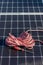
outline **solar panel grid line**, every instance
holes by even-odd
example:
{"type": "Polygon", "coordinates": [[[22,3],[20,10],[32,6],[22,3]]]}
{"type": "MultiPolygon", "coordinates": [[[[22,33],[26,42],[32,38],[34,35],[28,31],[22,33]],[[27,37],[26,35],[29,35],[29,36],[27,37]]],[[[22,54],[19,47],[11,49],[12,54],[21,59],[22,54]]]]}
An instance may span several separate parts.
{"type": "Polygon", "coordinates": [[[33,11],[35,12],[33,2],[32,0],[33,11]]]}
{"type": "Polygon", "coordinates": [[[2,48],[1,56],[2,55],[0,60],[1,60],[0,64],[2,65],[2,61],[3,55],[2,56],[3,52],[3,49],[4,45],[2,48]]]}
{"type": "MultiPolygon", "coordinates": [[[[30,31],[31,29],[31,22],[30,24],[31,21],[29,21],[30,31]]],[[[29,19],[30,20],[30,16],[28,17],[29,19]]]]}
{"type": "MultiPolygon", "coordinates": [[[[28,2],[28,0],[27,1],[27,5],[29,5],[28,2]]],[[[29,6],[28,8],[28,13],[29,11],[29,6]]],[[[28,25],[30,24],[29,22],[28,25]]],[[[29,19],[30,21],[30,18],[29,19]]]]}
{"type": "MultiPolygon", "coordinates": [[[[27,12],[29,12],[29,10],[28,10],[29,9],[28,0],[27,0],[27,7],[26,6],[24,8],[26,7],[27,8],[27,12]],[[28,8],[27,7],[28,7],[28,8]]],[[[26,11],[24,10],[24,11],[26,11]]]]}
{"type": "MultiPolygon", "coordinates": [[[[37,25],[36,16],[34,14],[35,19],[36,29],[36,31],[38,26],[37,25]]],[[[38,30],[37,32],[37,37],[38,35],[38,30]]]]}
{"type": "MultiPolygon", "coordinates": [[[[17,51],[17,65],[19,64],[19,60],[18,62],[19,58],[19,51],[17,51]]],[[[19,34],[18,28],[19,30],[18,25],[18,21],[19,23],[18,19],[18,15],[17,17],[17,38],[18,36],[18,32],[19,34]]],[[[17,1],[17,13],[18,11],[18,0],[17,1]]]]}
{"type": "Polygon", "coordinates": [[[24,12],[26,13],[22,12],[18,13],[14,12],[16,13],[10,12],[12,13],[8,12],[10,13],[0,13],[0,15],[43,15],[43,12],[38,12],[32,13],[34,12],[29,13],[28,11],[28,13],[24,12]]]}
{"type": "MultiPolygon", "coordinates": [[[[41,60],[43,63],[42,56],[42,52],[40,42],[39,44],[41,56],[41,60]]],[[[38,41],[39,39],[39,32],[38,34],[38,41]]]]}
{"type": "MultiPolygon", "coordinates": [[[[41,52],[41,59],[43,65],[43,63],[42,52],[42,50],[41,52]]],[[[40,45],[40,50],[41,50],[41,46],[40,45]]]]}
{"type": "MultiPolygon", "coordinates": [[[[41,62],[42,60],[42,55],[41,46],[39,42],[40,51],[41,57],[41,62]]],[[[39,39],[39,32],[38,34],[38,41],[39,39]]]]}
{"type": "Polygon", "coordinates": [[[24,15],[23,16],[23,28],[25,32],[25,26],[24,15]]]}
{"type": "MultiPolygon", "coordinates": [[[[11,20],[7,20],[8,24],[10,21],[11,20]]],[[[38,23],[40,23],[40,20],[37,20],[38,23]]],[[[30,21],[29,19],[30,22],[34,22],[34,20],[30,21]]],[[[5,20],[0,21],[3,23],[4,21],[5,20]]],[[[16,22],[16,20],[11,21],[14,22],[16,22]]],[[[22,22],[22,20],[18,21],[21,22],[22,22]]],[[[25,21],[28,22],[28,20],[25,21]]],[[[1,18],[1,17],[0,16],[0,18],[1,18]]],[[[42,21],[43,21],[43,20],[42,19],[42,21]]],[[[42,26],[43,26],[43,25],[42,24],[42,26]]]]}
{"type": "MultiPolygon", "coordinates": [[[[29,6],[28,8],[28,13],[29,11],[29,6]]],[[[28,4],[28,0],[27,1],[27,6],[28,4]]],[[[28,24],[29,26],[29,21],[28,24]]],[[[28,18],[29,18],[29,17],[28,16],[28,18]]]]}
{"type": "MultiPolygon", "coordinates": [[[[24,14],[23,17],[23,28],[25,32],[25,25],[24,18],[24,14]]],[[[26,53],[25,51],[25,65],[27,65],[27,60],[26,53]]],[[[23,6],[23,0],[22,1],[22,8],[23,6]]],[[[23,11],[24,13],[24,9],[23,7],[23,11]]],[[[24,50],[26,51],[26,49],[24,50]]]]}
{"type": "MultiPolygon", "coordinates": [[[[33,50],[33,61],[34,65],[35,65],[35,60],[34,51],[34,47],[33,50]]],[[[32,32],[31,33],[32,35],[32,32]]]]}
{"type": "MultiPolygon", "coordinates": [[[[1,56],[2,54],[1,59],[1,65],[2,65],[2,62],[3,58],[2,60],[3,54],[3,52],[4,46],[2,47],[2,51],[1,56]]],[[[5,28],[4,30],[3,37],[5,34],[5,28]]],[[[6,20],[5,19],[5,21],[6,21],[6,20]]],[[[5,24],[6,24],[6,23],[5,22],[5,24]]]]}
{"type": "MultiPolygon", "coordinates": [[[[40,46],[40,42],[39,44],[40,52],[40,53],[42,57],[41,47],[40,46]]],[[[36,27],[36,31],[38,26],[37,25],[36,19],[36,16],[35,17],[36,27]]],[[[39,39],[39,33],[37,31],[38,41],[39,39]]],[[[42,62],[42,58],[41,56],[41,60],[42,62]]]]}
{"type": "MultiPolygon", "coordinates": [[[[33,60],[33,64],[35,65],[35,60],[34,51],[34,47],[33,50],[33,58],[32,56],[33,60]]],[[[30,29],[31,30],[31,19],[30,21],[30,29]]],[[[29,18],[30,19],[30,15],[29,18]]],[[[32,35],[32,32],[30,31],[31,32],[32,35]]]]}
{"type": "Polygon", "coordinates": [[[9,49],[9,53],[8,60],[9,60],[8,65],[10,65],[10,61],[11,57],[10,54],[11,56],[11,49],[9,49]]]}
{"type": "MultiPolygon", "coordinates": [[[[7,15],[5,18],[4,30],[3,36],[3,40],[4,40],[5,33],[6,23],[7,15]]],[[[3,53],[4,47],[3,45],[2,48],[2,55],[1,53],[2,57],[3,58],[3,55],[4,51],[3,53]]],[[[1,65],[2,65],[3,61],[3,60],[2,58],[1,61],[2,59],[1,65]]],[[[7,10],[6,11],[7,13],[7,10]]],[[[3,41],[3,42],[4,42],[5,41],[3,41]]]]}
{"type": "MultiPolygon", "coordinates": [[[[32,7],[21,7],[24,8],[32,8],[32,7]]],[[[0,8],[4,8],[6,7],[0,7],[0,8]]],[[[12,7],[8,7],[6,8],[11,8],[12,7]]],[[[33,8],[37,8],[38,7],[34,7],[33,8]]],[[[16,8],[17,7],[14,7],[12,8],[16,8]]],[[[20,7],[19,7],[18,8],[22,8],[20,7]]],[[[41,8],[43,8],[42,6],[41,8]]],[[[40,7],[39,6],[39,8],[40,8],[40,7]]],[[[28,10],[28,12],[29,12],[29,11],[28,10]]]]}
{"type": "Polygon", "coordinates": [[[34,48],[33,51],[33,61],[34,65],[35,65],[35,59],[34,52],[34,48]]]}
{"type": "Polygon", "coordinates": [[[32,0],[33,11],[35,12],[33,2],[32,0]]]}
{"type": "MultiPolygon", "coordinates": [[[[13,30],[16,29],[16,28],[12,28],[13,30]]],[[[41,30],[35,30],[38,31],[43,31],[41,30]]],[[[23,29],[21,28],[23,27],[19,28],[20,29],[23,29]]],[[[25,29],[25,28],[26,27],[22,28],[25,29]]],[[[9,28],[7,28],[7,29],[11,29],[9,28]]],[[[28,29],[27,27],[26,29],[28,29]]],[[[34,31],[33,29],[32,31],[34,31]]],[[[0,27],[0,29],[1,29],[1,28],[0,27]]],[[[3,29],[3,28],[2,27],[2,29],[3,29]]],[[[30,31],[31,31],[31,30],[30,29],[30,31]]],[[[6,29],[6,28],[5,28],[5,29],[6,29]]],[[[18,28],[17,28],[17,29],[18,29],[18,28]]]]}
{"type": "Polygon", "coordinates": [[[22,9],[24,13],[24,11],[23,0],[22,1],[22,9]]]}
{"type": "Polygon", "coordinates": [[[25,65],[27,65],[27,60],[26,51],[25,54],[25,65]]]}
{"type": "Polygon", "coordinates": [[[8,10],[8,0],[6,4],[7,4],[6,10],[6,14],[8,10]]]}
{"type": "Polygon", "coordinates": [[[19,7],[18,9],[19,5],[19,2],[17,2],[17,10],[18,8],[17,12],[19,12],[19,7]]]}
{"type": "MultiPolygon", "coordinates": [[[[2,64],[2,57],[1,55],[0,58],[0,64],[2,64]]],[[[1,54],[2,55],[2,51],[1,54]]]]}
{"type": "MultiPolygon", "coordinates": [[[[42,20],[43,21],[41,16],[40,15],[41,21],[42,24],[42,20]]],[[[43,28],[43,23],[42,26],[43,28]]]]}
{"type": "MultiPolygon", "coordinates": [[[[31,23],[30,17],[29,15],[29,21],[30,19],[29,23],[30,29],[31,31],[31,25],[30,21],[31,23]]],[[[34,60],[34,58],[32,56],[33,62],[34,60]]],[[[34,54],[34,49],[33,51],[33,56],[34,54]]],[[[32,63],[34,64],[34,62],[32,63]]]]}
{"type": "Polygon", "coordinates": [[[13,11],[13,0],[12,2],[12,13],[13,11]]]}
{"type": "Polygon", "coordinates": [[[35,12],[35,8],[38,8],[36,7],[38,6],[34,7],[34,5],[32,1],[33,9],[34,13],[35,12]]]}
{"type": "MultiPolygon", "coordinates": [[[[2,11],[0,12],[3,12],[5,8],[5,13],[8,8],[6,6],[4,9],[2,5],[2,11]]],[[[6,4],[8,7],[8,2],[6,4]]],[[[3,0],[2,3],[4,4],[3,0]]]]}
{"type": "Polygon", "coordinates": [[[1,7],[1,11],[2,13],[3,2],[3,0],[2,1],[1,7]]]}
{"type": "Polygon", "coordinates": [[[40,8],[38,2],[37,0],[37,2],[39,11],[40,13],[40,8]]]}
{"type": "MultiPolygon", "coordinates": [[[[7,15],[5,18],[4,30],[4,32],[3,36],[5,36],[5,32],[6,24],[7,15]]],[[[6,11],[7,13],[7,10],[6,11]]]]}
{"type": "MultiPolygon", "coordinates": [[[[18,16],[17,16],[17,36],[18,36],[18,16]]],[[[17,51],[17,65],[18,65],[18,51],[17,51]]],[[[18,7],[17,7],[17,12],[18,12],[18,7]]],[[[17,2],[17,6],[18,6],[18,2],[17,2]]],[[[18,0],[17,0],[18,1],[18,0]]]]}
{"type": "MultiPolygon", "coordinates": [[[[35,65],[35,61],[34,52],[34,47],[33,50],[33,58],[32,56],[33,60],[33,64],[35,65]]],[[[31,23],[29,21],[30,25],[30,31],[31,29],[31,23]]],[[[30,20],[30,15],[29,18],[30,20]]],[[[31,33],[32,35],[32,32],[31,33]]]]}
{"type": "MultiPolygon", "coordinates": [[[[1,65],[2,65],[2,59],[3,61],[2,57],[3,59],[3,54],[4,46],[2,46],[2,51],[1,56],[2,54],[1,59],[1,65]]],[[[5,18],[5,22],[4,29],[6,26],[6,20],[5,18]]],[[[5,28],[4,31],[3,36],[5,36],[5,28]]],[[[7,19],[7,16],[6,17],[7,19]]],[[[3,39],[4,39],[4,38],[3,37],[3,39]]],[[[4,41],[3,40],[3,42],[4,42],[4,41]]]]}
{"type": "MultiPolygon", "coordinates": [[[[34,49],[33,47],[33,53],[34,65],[35,65],[36,61],[35,63],[35,58],[34,53],[35,55],[34,49]]],[[[36,16],[34,15],[36,27],[36,31],[37,29],[37,27],[36,16]]],[[[32,32],[31,31],[31,33],[32,33],[32,32]]]]}
{"type": "MultiPolygon", "coordinates": [[[[12,0],[12,3],[16,3],[18,2],[13,2],[12,0]]],[[[34,2],[33,3],[38,3],[36,2],[32,1],[34,2]]],[[[7,3],[5,2],[3,1],[3,3],[7,3]]],[[[40,3],[42,3],[43,4],[42,2],[38,2],[40,3]]],[[[24,2],[22,3],[27,3],[25,2],[24,2]]],[[[28,3],[32,3],[32,2],[30,2],[28,3]]],[[[2,3],[1,1],[0,3],[2,3]]],[[[10,1],[9,3],[11,3],[10,1]]],[[[19,3],[21,3],[20,1],[19,3]]]]}
{"type": "MultiPolygon", "coordinates": [[[[9,49],[9,65],[10,65],[11,59],[11,49],[9,49]]],[[[13,19],[11,15],[11,25],[10,32],[8,33],[12,33],[12,19],[13,19]]],[[[13,10],[12,9],[12,11],[13,11],[13,10]]]]}
{"type": "MultiPolygon", "coordinates": [[[[27,5],[29,6],[28,1],[28,0],[27,1],[27,5]]],[[[28,13],[29,11],[29,7],[28,8],[28,13]]]]}
{"type": "MultiPolygon", "coordinates": [[[[12,8],[10,7],[8,7],[6,8],[12,8]]],[[[13,8],[17,8],[16,7],[12,7],[13,8]]],[[[28,7],[24,7],[26,8],[28,8],[28,7]]],[[[6,7],[1,7],[4,8],[6,7]]],[[[19,8],[20,8],[22,7],[18,7],[19,8]]],[[[23,8],[24,8],[23,6],[22,9],[23,8]]],[[[31,7],[30,6],[30,8],[31,8],[31,7]]],[[[35,8],[36,8],[36,7],[35,6],[35,8]]]]}
{"type": "MultiPolygon", "coordinates": [[[[8,36],[0,36],[2,38],[6,38],[8,36]]],[[[33,36],[35,38],[38,36],[33,36]]],[[[39,37],[43,37],[43,36],[39,36],[39,37]]]]}
{"type": "MultiPolygon", "coordinates": [[[[33,56],[20,56],[19,58],[25,58],[26,57],[28,58],[31,57],[29,58],[33,57],[33,56]]],[[[10,57],[8,56],[2,56],[4,57],[0,56],[3,58],[8,58],[10,57]]],[[[16,56],[12,56],[9,58],[17,58],[16,56]]],[[[39,56],[34,56],[35,57],[41,57],[39,56]]],[[[43,59],[43,56],[42,57],[43,59]]]]}

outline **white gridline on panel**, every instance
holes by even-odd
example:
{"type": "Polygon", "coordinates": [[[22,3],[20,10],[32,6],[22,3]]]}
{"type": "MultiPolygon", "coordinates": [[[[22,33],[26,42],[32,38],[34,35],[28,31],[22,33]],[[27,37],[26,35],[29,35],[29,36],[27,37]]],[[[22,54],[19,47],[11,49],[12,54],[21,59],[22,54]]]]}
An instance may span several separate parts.
{"type": "MultiPolygon", "coordinates": [[[[5,30],[8,29],[22,29],[20,30],[24,29],[24,30],[26,29],[30,32],[35,32],[35,31],[37,32],[41,32],[42,31],[43,33],[43,28],[42,30],[40,29],[35,29],[31,30],[33,29],[29,30],[28,29],[28,28],[23,27],[25,28],[20,27],[22,28],[4,28],[5,30]]],[[[4,29],[2,28],[0,28],[0,29],[4,29]]]]}
{"type": "MultiPolygon", "coordinates": [[[[40,7],[21,7],[24,8],[39,8],[40,10],[40,7]]],[[[8,9],[11,8],[22,8],[20,7],[7,7],[8,9]]],[[[0,8],[4,9],[2,8],[7,8],[5,7],[0,7],[0,8]]],[[[41,8],[43,8],[42,6],[41,8]]],[[[28,12],[29,12],[29,11],[28,10],[28,12]]]]}
{"type": "MultiPolygon", "coordinates": [[[[42,62],[42,57],[41,46],[39,42],[40,51],[41,55],[41,60],[42,62]]],[[[38,41],[39,39],[39,33],[38,35],[38,41]]]]}
{"type": "MultiPolygon", "coordinates": [[[[41,60],[43,63],[42,59],[42,55],[41,48],[40,42],[39,44],[41,56],[41,60]]],[[[37,31],[38,37],[38,41],[39,39],[39,33],[37,31]]],[[[40,13],[40,8],[39,11],[40,13]]],[[[40,19],[42,20],[42,18],[40,19]]],[[[35,17],[36,19],[36,16],[35,17]]],[[[41,16],[40,15],[40,17],[41,17],[41,16]]],[[[41,21],[41,22],[42,22],[43,21],[41,21]]],[[[36,22],[36,24],[37,24],[37,23],[36,22]]],[[[36,25],[36,27],[37,27],[37,26],[36,25]]]]}
{"type": "Polygon", "coordinates": [[[7,12],[9,13],[5,12],[7,13],[0,13],[0,15],[43,15],[43,12],[31,12],[31,13],[29,12],[25,13],[27,12],[22,12],[18,13],[20,12],[16,13],[18,12],[12,13],[14,12],[7,12]]]}
{"type": "MultiPolygon", "coordinates": [[[[34,52],[34,47],[33,50],[33,57],[34,65],[35,65],[35,61],[34,52]]],[[[30,25],[30,31],[31,29],[31,23],[29,21],[30,25]]],[[[30,15],[29,18],[30,20],[30,15]]],[[[32,32],[31,33],[32,35],[32,32]]]]}
{"type": "MultiPolygon", "coordinates": [[[[20,2],[18,0],[15,2],[20,2]]],[[[13,2],[12,0],[11,2],[13,2]]],[[[4,0],[2,0],[2,1],[3,1],[4,0]]],[[[34,2],[33,0],[31,2],[33,1],[34,2]]],[[[8,0],[8,2],[9,2],[9,1],[8,0]]],[[[22,1],[21,0],[21,2],[22,2],[22,1]]],[[[24,1],[23,0],[23,2],[24,2],[24,1]]],[[[38,0],[38,2],[39,2],[39,1],[38,0]]],[[[42,1],[41,2],[42,4],[42,1]]]]}
{"type": "MultiPolygon", "coordinates": [[[[29,27],[26,28],[28,31],[43,31],[43,28],[42,27],[38,27],[38,29],[36,29],[36,27],[30,30],[27,29],[31,28],[29,27]]],[[[24,28],[22,27],[18,28],[14,27],[16,28],[4,28],[7,29],[25,29],[25,27],[24,28]]],[[[0,29],[4,29],[2,28],[0,28],[0,29]]],[[[30,21],[30,23],[31,23],[31,22],[30,21]]]]}
{"type": "MultiPolygon", "coordinates": [[[[33,2],[29,2],[27,3],[31,3],[34,2],[32,3],[37,3],[37,2],[31,1],[33,2]]],[[[17,3],[17,2],[12,2],[14,1],[10,2],[7,3],[17,3]]],[[[0,2],[1,3],[4,2],[2,3],[6,3],[7,2],[2,1],[2,2],[0,2]]],[[[39,3],[42,3],[43,4],[42,2],[38,2],[39,3]]],[[[22,3],[20,2],[18,2],[18,3],[22,3]]],[[[26,3],[26,2],[22,2],[24,3],[26,3]]]]}
{"type": "Polygon", "coordinates": [[[40,8],[37,0],[38,8],[38,9],[40,13],[40,9],[39,8],[40,8]]]}
{"type": "MultiPolygon", "coordinates": [[[[23,17],[23,26],[25,32],[25,25],[24,18],[24,14],[23,17]]],[[[27,62],[26,53],[25,51],[25,65],[27,65],[27,62]]],[[[22,1],[22,7],[24,13],[23,1],[23,0],[22,1]]],[[[26,49],[24,50],[26,51],[26,49]]]]}
{"type": "Polygon", "coordinates": [[[3,1],[2,0],[1,9],[1,13],[2,11],[3,1]]]}
{"type": "MultiPolygon", "coordinates": [[[[18,55],[19,51],[17,51],[17,65],[20,63],[18,62],[19,55],[18,55]]],[[[17,16],[17,37],[18,37],[18,16],[17,16]]],[[[17,12],[18,12],[18,7],[17,7],[17,12]]],[[[18,6],[18,2],[17,2],[17,6],[18,6]]],[[[18,0],[17,0],[18,1],[18,0]]]]}
{"type": "Polygon", "coordinates": [[[34,8],[33,2],[32,1],[33,10],[35,13],[34,8]]]}
{"type": "MultiPolygon", "coordinates": [[[[40,15],[41,21],[42,24],[42,20],[43,21],[41,16],[40,15]]],[[[43,23],[42,26],[43,28],[43,23]]]]}
{"type": "MultiPolygon", "coordinates": [[[[10,61],[11,55],[11,49],[9,49],[9,65],[10,65],[10,61]]],[[[12,15],[11,18],[11,26],[10,33],[12,33],[12,15]]],[[[12,9],[12,11],[13,11],[13,10],[12,9]]]]}
{"type": "Polygon", "coordinates": [[[2,2],[1,13],[2,11],[3,7],[2,9],[3,5],[3,0],[2,2]]]}
{"type": "MultiPolygon", "coordinates": [[[[2,46],[2,51],[1,55],[3,56],[3,52],[4,46],[2,46]]],[[[6,18],[5,20],[4,29],[5,27],[6,29],[6,18]]],[[[4,40],[5,32],[5,28],[4,30],[3,37],[4,40]]],[[[1,58],[1,65],[2,65],[2,56],[1,58]]],[[[2,5],[3,7],[3,3],[2,1],[2,5]]],[[[2,8],[1,6],[1,10],[2,12],[2,8]]],[[[7,10],[7,9],[6,8],[6,10],[7,10]]],[[[7,19],[7,16],[6,17],[7,19]]],[[[4,42],[4,41],[3,40],[3,42],[4,42]]]]}
{"type": "MultiPolygon", "coordinates": [[[[42,57],[41,46],[39,42],[40,52],[41,56],[41,60],[42,62],[42,57]]],[[[37,31],[38,41],[39,39],[39,33],[37,31]]],[[[36,21],[36,15],[35,17],[35,23],[36,21]]],[[[37,22],[36,24],[36,30],[37,28],[37,22]]]]}
{"type": "MultiPolygon", "coordinates": [[[[39,44],[41,56],[41,60],[43,65],[42,55],[42,52],[40,42],[39,44]]],[[[38,41],[39,39],[39,33],[38,35],[38,41]]]]}
{"type": "MultiPolygon", "coordinates": [[[[4,24],[4,28],[6,28],[6,18],[7,18],[7,15],[5,19],[5,24],[4,24]]],[[[3,56],[3,50],[4,50],[4,46],[2,46],[2,52],[1,55],[3,56]]],[[[4,30],[3,36],[5,36],[5,29],[4,30]]],[[[2,57],[1,57],[1,65],[2,65],[2,57]]],[[[3,40],[4,40],[4,37],[3,37],[3,40]]],[[[4,41],[3,41],[4,42],[4,41]]]]}
{"type": "MultiPolygon", "coordinates": [[[[3,58],[9,58],[8,56],[0,56],[3,58]]],[[[16,58],[18,57],[16,56],[11,56],[10,58],[16,58]]],[[[25,58],[25,56],[21,56],[19,57],[17,58],[25,58]]],[[[33,58],[33,56],[26,56],[28,58],[33,58]]],[[[40,56],[34,56],[35,57],[39,57],[40,59],[40,56]]],[[[43,56],[42,57],[43,59],[43,56]]]]}
{"type": "MultiPolygon", "coordinates": [[[[0,37],[4,38],[8,36],[0,36],[0,37]]],[[[38,37],[36,36],[32,36],[36,38],[38,37]]],[[[43,37],[43,36],[39,36],[39,37],[43,37]]]]}
{"type": "MultiPolygon", "coordinates": [[[[9,65],[10,65],[10,61],[11,55],[10,56],[11,52],[11,48],[9,51],[9,65]]],[[[10,31],[12,34],[12,19],[13,19],[11,15],[11,27],[10,31]]],[[[12,7],[12,11],[13,13],[13,9],[12,7]]],[[[13,3],[12,6],[13,8],[13,3]]]]}
{"type": "MultiPolygon", "coordinates": [[[[34,14],[35,18],[36,29],[37,31],[37,22],[36,24],[37,20],[36,22],[36,16],[34,14]]],[[[34,65],[35,65],[35,57],[34,59],[34,65]]],[[[37,33],[37,38],[38,36],[38,31],[37,33]]],[[[38,40],[39,40],[39,39],[38,38],[38,40]]],[[[33,51],[34,51],[34,50],[33,49],[33,51]]],[[[33,54],[33,56],[34,56],[34,55],[33,54]]]]}
{"type": "MultiPolygon", "coordinates": [[[[7,2],[15,2],[13,1],[9,1],[7,0],[6,2],[2,0],[2,1],[6,3],[7,2]]],[[[30,3],[32,2],[36,3],[38,1],[40,3],[38,0],[36,2],[32,0],[30,3]]],[[[19,4],[19,1],[15,1],[18,2],[19,4]]],[[[24,0],[23,2],[25,2],[24,0]]],[[[22,2],[22,1],[21,0],[21,2],[22,2]]],[[[28,2],[29,2],[29,1],[28,0],[28,2]]],[[[41,2],[42,4],[42,1],[41,2]]]]}
{"type": "MultiPolygon", "coordinates": [[[[30,21],[29,19],[27,20],[26,18],[26,22],[30,21]]],[[[10,21],[11,20],[7,20],[8,24],[10,21]]],[[[15,22],[16,20],[11,19],[14,20],[11,22],[15,22]]],[[[21,18],[19,22],[22,22],[22,20],[21,18]]],[[[40,22],[39,18],[38,20],[35,21],[40,22]]],[[[0,23],[5,21],[3,19],[0,23]]],[[[31,21],[31,22],[35,22],[33,21],[36,19],[32,20],[31,21]]],[[[1,21],[1,16],[0,19],[1,21]]],[[[41,20],[43,21],[42,18],[41,20]]],[[[2,14],[2,16],[3,16],[3,15],[2,14]]],[[[22,16],[22,15],[21,14],[21,16],[22,16]]],[[[18,20],[19,20],[19,19],[18,18],[18,20]]]]}

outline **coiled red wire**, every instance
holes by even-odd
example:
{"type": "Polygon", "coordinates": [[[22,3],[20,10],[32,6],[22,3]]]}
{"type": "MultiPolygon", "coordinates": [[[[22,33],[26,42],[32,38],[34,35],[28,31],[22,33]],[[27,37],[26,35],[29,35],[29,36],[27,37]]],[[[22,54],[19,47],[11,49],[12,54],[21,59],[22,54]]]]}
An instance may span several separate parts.
{"type": "Polygon", "coordinates": [[[37,40],[33,39],[32,35],[30,33],[29,34],[27,30],[26,32],[22,32],[19,37],[16,37],[10,33],[9,32],[9,36],[5,39],[7,40],[5,41],[8,46],[13,46],[13,48],[17,49],[15,50],[20,50],[24,51],[24,49],[19,47],[22,46],[23,46],[27,48],[27,49],[31,49],[35,46],[35,42],[39,41],[39,42],[43,43],[43,41],[39,40],[37,40]]]}

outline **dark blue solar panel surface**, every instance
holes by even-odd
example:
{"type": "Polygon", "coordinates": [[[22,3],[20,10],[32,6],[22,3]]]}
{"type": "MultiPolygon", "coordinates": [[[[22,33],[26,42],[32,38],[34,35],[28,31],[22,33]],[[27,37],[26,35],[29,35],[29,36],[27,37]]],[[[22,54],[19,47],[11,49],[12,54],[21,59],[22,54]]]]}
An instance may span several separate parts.
{"type": "MultiPolygon", "coordinates": [[[[37,64],[37,65],[43,65],[43,44],[41,44],[40,42],[36,42],[36,44],[35,47],[32,50],[27,50],[28,52],[25,51],[25,52],[22,52],[22,51],[17,51],[13,49],[8,47],[5,45],[5,39],[8,35],[9,32],[16,36],[16,37],[19,36],[20,33],[25,30],[25,31],[29,29],[29,30],[33,30],[34,28],[36,30],[40,29],[40,28],[43,29],[43,22],[42,22],[43,21],[43,16],[42,15],[36,15],[34,16],[34,15],[2,15],[0,16],[0,63],[1,65],[14,65],[15,63],[16,65],[28,65],[29,64],[29,65],[36,65],[37,64]],[[30,52],[32,52],[31,54],[30,52]],[[31,51],[29,52],[29,51],[31,51]]],[[[34,31],[32,32],[32,31],[29,32],[31,33],[34,39],[38,39],[39,40],[39,39],[43,41],[43,31],[42,32],[41,31],[39,32],[39,31],[36,32],[36,31],[34,31]]],[[[26,49],[25,50],[26,50],[26,49]]]]}
{"type": "MultiPolygon", "coordinates": [[[[9,32],[16,36],[16,37],[20,35],[19,34],[23,32],[24,31],[29,30],[27,29],[32,30],[37,30],[42,29],[43,30],[43,15],[0,15],[0,65],[15,65],[13,64],[18,65],[43,65],[43,44],[39,43],[41,42],[36,42],[36,43],[35,47],[31,50],[26,50],[26,48],[24,52],[20,51],[16,51],[15,49],[10,48],[6,46],[5,40],[8,35],[9,32]],[[29,52],[26,52],[27,51],[29,52]]],[[[4,12],[2,13],[8,13],[8,12],[12,13],[13,12],[18,12],[16,13],[21,12],[28,12],[26,13],[31,12],[43,12],[43,5],[42,0],[0,0],[0,13],[4,12]]],[[[43,31],[37,31],[38,32],[34,31],[30,31],[29,33],[31,33],[34,39],[42,40],[43,42],[43,31]]]]}
{"type": "Polygon", "coordinates": [[[43,5],[42,0],[0,0],[0,12],[43,12],[43,5]]]}

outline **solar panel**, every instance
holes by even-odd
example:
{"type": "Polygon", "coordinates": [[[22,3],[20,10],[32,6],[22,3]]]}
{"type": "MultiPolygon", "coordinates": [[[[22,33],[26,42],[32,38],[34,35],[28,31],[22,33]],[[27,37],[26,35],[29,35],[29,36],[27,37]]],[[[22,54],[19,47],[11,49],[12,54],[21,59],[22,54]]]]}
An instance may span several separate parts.
{"type": "MultiPolygon", "coordinates": [[[[30,30],[29,33],[31,33],[34,39],[38,39],[39,41],[39,39],[43,41],[43,31],[31,31],[32,30],[38,30],[42,29],[43,30],[43,15],[0,15],[0,65],[15,65],[13,64],[18,65],[43,65],[43,44],[39,43],[41,42],[36,42],[36,43],[35,47],[31,50],[29,50],[25,49],[24,53],[23,51],[17,51],[14,49],[10,48],[5,45],[5,40],[8,35],[9,32],[16,36],[16,37],[20,35],[19,34],[23,32],[23,31],[30,30]]],[[[1,12],[4,13],[2,12],[6,13],[10,12],[10,13],[14,12],[12,13],[16,12],[20,13],[21,12],[28,12],[26,13],[31,12],[43,12],[43,5],[41,0],[31,0],[33,1],[29,0],[0,0],[0,14],[1,12]]]]}
{"type": "Polygon", "coordinates": [[[18,0],[0,0],[0,12],[43,12],[43,4],[41,0],[35,0],[37,1],[33,0],[20,0],[22,1],[18,0]]]}
{"type": "MultiPolygon", "coordinates": [[[[0,61],[1,65],[4,65],[2,64],[7,65],[5,64],[10,65],[11,65],[15,63],[17,65],[21,65],[19,64],[24,65],[29,65],[27,64],[33,65],[31,64],[36,65],[36,64],[39,65],[37,64],[43,65],[43,44],[42,44],[38,42],[36,42],[36,44],[32,51],[32,53],[31,53],[28,51],[27,53],[25,48],[25,52],[19,51],[17,51],[8,47],[5,46],[5,40],[4,40],[8,35],[9,32],[16,36],[16,37],[20,35],[19,34],[23,31],[25,31],[29,29],[30,30],[35,30],[33,29],[38,30],[39,28],[43,28],[43,21],[42,23],[43,19],[43,16],[39,15],[34,15],[36,16],[32,15],[28,16],[29,15],[25,16],[27,15],[4,15],[0,16],[0,32],[1,30],[0,35],[0,61]],[[30,62],[31,62],[31,63],[30,64],[30,62]]],[[[37,31],[30,31],[30,32],[35,40],[36,39],[40,40],[38,39],[43,40],[43,31],[40,32],[40,31],[35,32],[37,31]]]]}

